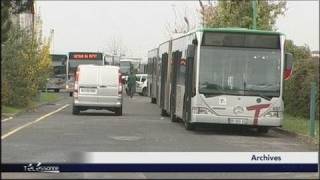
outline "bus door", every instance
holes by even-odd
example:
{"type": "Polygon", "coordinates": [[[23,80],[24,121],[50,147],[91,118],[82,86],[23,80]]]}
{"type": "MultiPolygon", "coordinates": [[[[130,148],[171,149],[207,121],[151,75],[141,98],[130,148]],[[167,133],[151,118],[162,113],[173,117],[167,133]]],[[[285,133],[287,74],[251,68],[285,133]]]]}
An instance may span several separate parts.
{"type": "Polygon", "coordinates": [[[188,46],[187,57],[186,65],[185,82],[185,91],[184,100],[183,115],[183,119],[188,122],[190,122],[191,118],[191,97],[193,97],[193,78],[195,51],[195,46],[191,45],[188,46]]]}
{"type": "Polygon", "coordinates": [[[177,83],[177,76],[179,73],[179,69],[180,61],[182,54],[182,52],[180,51],[176,51],[172,53],[172,57],[173,57],[172,61],[171,78],[171,85],[170,102],[170,116],[172,121],[175,121],[176,117],[175,118],[176,106],[176,95],[177,87],[176,89],[177,83]]]}
{"type": "Polygon", "coordinates": [[[161,87],[160,92],[160,108],[163,109],[166,107],[164,106],[165,100],[165,92],[167,76],[168,59],[168,53],[164,53],[163,55],[162,53],[161,64],[161,80],[160,89],[161,87]]]}

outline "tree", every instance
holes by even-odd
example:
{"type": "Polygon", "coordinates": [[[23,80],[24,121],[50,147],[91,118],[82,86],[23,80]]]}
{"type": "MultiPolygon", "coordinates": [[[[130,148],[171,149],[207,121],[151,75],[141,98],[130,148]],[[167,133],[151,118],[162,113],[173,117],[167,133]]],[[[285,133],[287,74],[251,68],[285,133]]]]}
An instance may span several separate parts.
{"type": "Polygon", "coordinates": [[[12,16],[17,15],[17,14],[29,11],[33,11],[33,8],[34,0],[28,0],[24,1],[20,0],[3,0],[5,1],[1,1],[1,44],[8,40],[8,34],[12,26],[12,16]]]}
{"type": "MultiPolygon", "coordinates": [[[[218,2],[214,4],[210,3],[206,5],[203,4],[201,0],[199,2],[201,7],[200,11],[203,21],[203,25],[206,27],[214,27],[218,28],[225,27],[231,27],[252,28],[252,16],[253,12],[251,0],[218,0],[218,2]]],[[[274,24],[275,26],[276,19],[279,15],[283,15],[286,9],[286,1],[281,0],[276,2],[264,1],[257,1],[257,29],[264,30],[275,30],[274,24]]]]}
{"type": "Polygon", "coordinates": [[[8,37],[7,41],[3,43],[3,47],[1,49],[1,73],[2,77],[1,82],[2,98],[1,105],[21,106],[25,107],[31,105],[32,99],[36,97],[39,91],[45,84],[50,70],[51,60],[49,53],[51,39],[47,40],[43,40],[41,34],[41,21],[40,16],[36,16],[35,29],[21,29],[18,24],[12,24],[8,33],[8,37]]]}

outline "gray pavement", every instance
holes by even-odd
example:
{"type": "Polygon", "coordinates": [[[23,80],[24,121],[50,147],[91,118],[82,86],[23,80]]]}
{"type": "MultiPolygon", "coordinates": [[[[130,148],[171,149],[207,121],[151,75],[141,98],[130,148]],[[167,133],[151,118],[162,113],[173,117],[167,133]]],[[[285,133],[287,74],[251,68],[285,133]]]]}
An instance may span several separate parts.
{"type": "MultiPolygon", "coordinates": [[[[68,162],[68,153],[73,152],[106,152],[110,151],[121,152],[125,152],[136,151],[140,152],[153,151],[174,151],[178,152],[182,151],[186,152],[191,151],[214,151],[218,152],[239,151],[319,151],[317,146],[304,143],[291,136],[272,131],[265,135],[259,135],[254,130],[245,128],[237,128],[221,126],[213,126],[203,125],[195,131],[186,131],[181,123],[172,123],[169,118],[160,116],[160,110],[157,105],[151,104],[149,98],[146,97],[136,96],[132,99],[125,97],[124,102],[124,116],[116,116],[111,112],[90,110],[82,112],[81,115],[76,116],[71,114],[72,102],[71,98],[65,93],[60,93],[64,98],[54,104],[41,106],[34,112],[27,112],[15,117],[11,121],[2,122],[2,136],[16,128],[34,120],[67,104],[71,104],[68,107],[3,139],[2,140],[2,162],[10,163],[17,162],[68,162]]],[[[127,178],[149,179],[154,178],[178,178],[182,179],[193,178],[240,178],[250,179],[265,178],[297,178],[306,179],[319,177],[316,173],[205,173],[78,173],[44,174],[8,173],[4,173],[2,178],[46,178],[50,179],[55,178],[110,178],[108,179],[127,178]]]]}

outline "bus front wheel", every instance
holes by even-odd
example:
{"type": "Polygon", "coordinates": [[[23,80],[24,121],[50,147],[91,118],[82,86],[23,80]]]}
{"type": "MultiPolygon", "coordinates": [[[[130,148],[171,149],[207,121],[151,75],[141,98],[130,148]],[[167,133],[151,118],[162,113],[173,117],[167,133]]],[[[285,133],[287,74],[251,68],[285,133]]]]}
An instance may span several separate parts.
{"type": "Polygon", "coordinates": [[[185,119],[184,123],[185,129],[188,130],[194,130],[195,129],[195,125],[193,123],[187,122],[185,119]]]}
{"type": "Polygon", "coordinates": [[[271,127],[259,127],[258,126],[257,131],[259,134],[264,134],[268,133],[268,132],[270,128],[271,127]]]}

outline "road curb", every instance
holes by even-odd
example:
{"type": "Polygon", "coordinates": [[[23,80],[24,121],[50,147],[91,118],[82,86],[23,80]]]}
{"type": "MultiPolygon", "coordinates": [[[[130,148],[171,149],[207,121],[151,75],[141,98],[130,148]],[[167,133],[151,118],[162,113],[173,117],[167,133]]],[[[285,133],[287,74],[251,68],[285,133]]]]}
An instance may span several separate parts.
{"type": "Polygon", "coordinates": [[[310,137],[306,135],[301,134],[290,131],[280,128],[276,127],[277,128],[273,128],[273,130],[279,133],[293,137],[295,137],[300,140],[307,143],[315,145],[319,145],[319,142],[314,138],[310,137]]]}
{"type": "Polygon", "coordinates": [[[49,105],[49,104],[57,102],[63,99],[63,97],[59,97],[58,99],[53,101],[41,103],[34,106],[33,107],[29,107],[19,112],[13,114],[3,113],[1,115],[1,121],[8,118],[12,118],[17,116],[23,113],[28,112],[33,109],[34,110],[40,107],[45,105],[49,105]],[[3,117],[5,118],[2,118],[3,117]]]}

